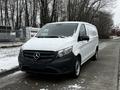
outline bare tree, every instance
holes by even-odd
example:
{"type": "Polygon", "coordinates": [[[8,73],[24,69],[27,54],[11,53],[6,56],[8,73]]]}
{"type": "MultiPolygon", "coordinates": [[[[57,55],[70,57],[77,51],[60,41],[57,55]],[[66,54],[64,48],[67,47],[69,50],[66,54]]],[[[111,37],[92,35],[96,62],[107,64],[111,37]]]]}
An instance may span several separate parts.
{"type": "MultiPolygon", "coordinates": [[[[26,26],[30,26],[37,27],[38,25],[38,20],[40,25],[41,26],[45,25],[45,24],[50,22],[65,21],[65,20],[72,21],[84,21],[92,23],[97,25],[98,27],[99,25],[100,21],[99,20],[101,16],[100,13],[104,8],[110,5],[114,1],[106,0],[0,0],[0,25],[10,25],[14,28],[12,29],[19,30],[21,27],[26,26]]],[[[99,27],[99,30],[101,30],[99,27]]],[[[108,21],[107,19],[106,21],[108,21]]]]}
{"type": "Polygon", "coordinates": [[[49,13],[48,4],[48,0],[40,0],[39,4],[40,6],[40,19],[41,23],[40,26],[42,26],[49,22],[50,22],[49,13]]]}
{"type": "Polygon", "coordinates": [[[110,13],[106,12],[99,12],[98,16],[97,20],[98,19],[95,24],[97,25],[95,26],[97,26],[100,38],[109,38],[110,32],[110,31],[112,28],[113,24],[112,15],[110,13]]]}

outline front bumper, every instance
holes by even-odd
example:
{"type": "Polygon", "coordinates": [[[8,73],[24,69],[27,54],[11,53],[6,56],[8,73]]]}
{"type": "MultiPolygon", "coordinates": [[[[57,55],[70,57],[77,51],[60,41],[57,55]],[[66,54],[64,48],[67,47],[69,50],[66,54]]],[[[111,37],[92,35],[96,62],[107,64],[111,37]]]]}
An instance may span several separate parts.
{"type": "Polygon", "coordinates": [[[74,68],[75,58],[74,54],[72,52],[70,53],[69,54],[65,56],[60,58],[56,58],[50,62],[41,62],[41,64],[39,60],[39,62],[35,62],[34,60],[30,60],[22,55],[20,54],[18,58],[19,64],[20,69],[23,71],[35,73],[46,74],[66,74],[72,72],[73,72],[74,68]]]}

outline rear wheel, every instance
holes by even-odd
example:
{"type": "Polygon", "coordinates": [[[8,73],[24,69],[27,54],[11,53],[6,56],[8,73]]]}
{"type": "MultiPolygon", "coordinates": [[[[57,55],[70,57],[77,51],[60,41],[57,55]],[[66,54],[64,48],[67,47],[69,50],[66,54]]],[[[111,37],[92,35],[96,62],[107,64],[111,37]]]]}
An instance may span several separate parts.
{"type": "Polygon", "coordinates": [[[75,78],[79,77],[81,69],[81,63],[78,59],[77,57],[74,67],[73,76],[75,78]]]}

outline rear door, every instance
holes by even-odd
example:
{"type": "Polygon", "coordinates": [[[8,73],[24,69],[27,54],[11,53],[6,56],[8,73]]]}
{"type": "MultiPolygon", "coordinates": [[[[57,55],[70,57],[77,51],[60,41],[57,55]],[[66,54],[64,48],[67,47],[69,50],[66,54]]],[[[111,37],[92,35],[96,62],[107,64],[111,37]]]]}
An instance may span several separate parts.
{"type": "Polygon", "coordinates": [[[97,31],[95,27],[91,25],[86,25],[88,34],[90,39],[89,42],[90,48],[89,46],[90,53],[89,53],[91,56],[94,55],[98,44],[98,36],[97,31]]]}

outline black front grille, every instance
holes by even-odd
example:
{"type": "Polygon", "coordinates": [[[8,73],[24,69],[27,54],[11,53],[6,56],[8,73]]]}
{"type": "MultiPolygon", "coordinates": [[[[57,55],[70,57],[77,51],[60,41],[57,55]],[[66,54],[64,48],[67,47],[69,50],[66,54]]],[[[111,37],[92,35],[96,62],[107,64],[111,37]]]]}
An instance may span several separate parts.
{"type": "Polygon", "coordinates": [[[37,62],[41,61],[39,62],[46,61],[51,61],[55,58],[56,54],[56,52],[52,51],[44,51],[30,50],[24,50],[23,52],[23,56],[26,58],[33,60],[37,61],[37,62]],[[34,55],[36,52],[39,53],[40,53],[40,57],[36,60],[35,60],[34,55]]]}

